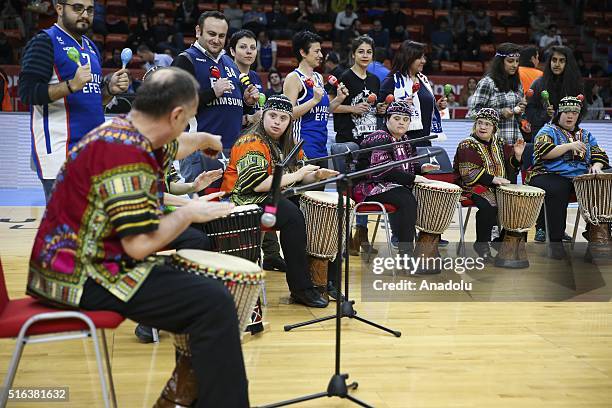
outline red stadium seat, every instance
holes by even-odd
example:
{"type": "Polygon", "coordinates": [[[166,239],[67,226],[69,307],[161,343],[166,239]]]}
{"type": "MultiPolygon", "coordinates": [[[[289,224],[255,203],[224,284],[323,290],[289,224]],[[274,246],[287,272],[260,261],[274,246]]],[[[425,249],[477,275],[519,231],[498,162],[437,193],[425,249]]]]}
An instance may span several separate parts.
{"type": "Polygon", "coordinates": [[[507,40],[507,32],[505,27],[498,26],[494,26],[492,27],[492,31],[495,41],[495,42],[499,43],[508,41],[507,40]]]}
{"type": "Polygon", "coordinates": [[[440,63],[441,71],[445,73],[446,74],[460,74],[461,72],[461,67],[459,62],[458,62],[441,61],[440,63]]]}
{"type": "Polygon", "coordinates": [[[332,23],[326,22],[322,22],[324,23],[316,23],[314,24],[315,30],[319,33],[328,34],[332,32],[333,27],[332,23]]]}
{"type": "Polygon", "coordinates": [[[107,14],[127,15],[128,13],[127,1],[123,0],[107,0],[106,5],[106,10],[107,14]]]}
{"type": "Polygon", "coordinates": [[[168,15],[172,14],[175,11],[176,7],[171,1],[155,1],[154,4],[153,11],[157,13],[162,12],[166,13],[168,15]]]}
{"type": "Polygon", "coordinates": [[[526,27],[507,27],[508,42],[509,41],[520,44],[529,42],[529,38],[528,33],[526,27]]]}
{"type": "Polygon", "coordinates": [[[289,72],[296,68],[298,65],[297,59],[295,58],[277,58],[277,68],[280,72],[285,73],[289,72]]]}
{"type": "Polygon", "coordinates": [[[214,11],[218,10],[218,5],[215,3],[199,3],[198,6],[199,11],[201,12],[210,11],[214,11]]]}
{"type": "Polygon", "coordinates": [[[367,34],[369,31],[373,29],[373,24],[369,23],[361,23],[359,27],[359,31],[363,34],[367,34]]]}
{"type": "Polygon", "coordinates": [[[475,75],[473,74],[481,75],[483,72],[483,66],[482,62],[476,61],[465,61],[461,62],[461,71],[463,74],[470,75],[475,75]]]}
{"type": "Polygon", "coordinates": [[[323,41],[321,44],[322,49],[326,52],[333,50],[333,45],[332,41],[326,40],[327,41],[323,41]]]}
{"type": "Polygon", "coordinates": [[[423,25],[406,25],[406,30],[408,33],[409,38],[410,38],[416,41],[421,41],[423,35],[424,29],[423,25]]]}
{"type": "Polygon", "coordinates": [[[128,38],[128,34],[108,34],[105,39],[105,49],[107,50],[111,50],[111,51],[116,48],[123,48],[128,38]]]}
{"type": "Polygon", "coordinates": [[[419,23],[426,24],[433,24],[434,22],[434,14],[432,10],[430,9],[413,9],[413,14],[414,20],[418,21],[419,23]]]}

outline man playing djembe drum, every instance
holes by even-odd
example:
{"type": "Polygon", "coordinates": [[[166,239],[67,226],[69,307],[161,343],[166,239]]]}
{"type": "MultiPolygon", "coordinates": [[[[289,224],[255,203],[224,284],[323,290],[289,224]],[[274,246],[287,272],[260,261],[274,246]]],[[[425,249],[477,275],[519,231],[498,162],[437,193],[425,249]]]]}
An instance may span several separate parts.
{"type": "MultiPolygon", "coordinates": [[[[560,243],[563,237],[568,203],[571,195],[574,190],[573,179],[586,174],[602,174],[604,169],[609,168],[609,159],[605,151],[599,147],[595,138],[588,130],[580,128],[582,102],[578,97],[566,96],[559,103],[558,111],[550,123],[544,126],[536,136],[534,150],[534,166],[530,169],[527,179],[529,184],[540,188],[546,191],[545,201],[548,233],[551,243],[560,243]]],[[[610,246],[610,237],[609,226],[606,222],[598,225],[587,223],[587,239],[591,242],[597,241],[605,246],[610,246]]],[[[566,255],[562,245],[553,245],[551,254],[552,258],[562,258],[566,255]]],[[[600,191],[599,194],[607,193],[609,197],[610,192],[600,191]]],[[[603,214],[608,216],[612,214],[603,214]]]]}
{"type": "Polygon", "coordinates": [[[477,253],[487,261],[492,260],[489,244],[493,227],[497,224],[497,204],[495,192],[495,186],[510,184],[509,178],[513,177],[507,173],[520,169],[521,159],[525,146],[524,140],[520,139],[512,146],[497,136],[499,121],[499,116],[496,110],[489,108],[482,108],[477,112],[471,136],[459,143],[454,160],[454,169],[459,178],[459,182],[478,209],[476,216],[476,241],[473,247],[477,253]]]}
{"type": "MultiPolygon", "coordinates": [[[[71,151],[57,178],[54,191],[35,239],[30,261],[27,292],[41,300],[62,306],[90,310],[113,310],[134,321],[172,332],[190,334],[192,359],[178,359],[175,374],[195,370],[199,406],[249,407],[247,381],[240,343],[237,314],[233,298],[220,281],[201,277],[178,269],[159,257],[150,256],[173,240],[193,222],[205,222],[228,214],[234,206],[195,199],[167,216],[161,216],[159,186],[163,181],[163,172],[168,162],[199,149],[221,150],[220,139],[206,133],[181,134],[189,119],[195,115],[198,103],[198,84],[189,74],[176,68],[157,71],[138,89],[131,113],[126,117],[118,117],[93,130],[71,151]]],[[[158,407],[180,405],[180,400],[171,397],[158,407]]]]}

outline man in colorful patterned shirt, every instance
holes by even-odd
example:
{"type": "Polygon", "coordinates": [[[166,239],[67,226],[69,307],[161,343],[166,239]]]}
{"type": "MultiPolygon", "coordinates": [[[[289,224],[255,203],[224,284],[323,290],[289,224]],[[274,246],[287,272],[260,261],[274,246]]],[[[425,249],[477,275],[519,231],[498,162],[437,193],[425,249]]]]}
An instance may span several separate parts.
{"type": "Polygon", "coordinates": [[[168,68],[154,73],[138,90],[131,113],[126,117],[118,117],[93,130],[71,151],[57,178],[54,190],[33,245],[28,280],[27,293],[47,302],[63,306],[93,310],[113,310],[132,320],[172,332],[190,334],[193,357],[188,361],[177,361],[177,365],[192,365],[197,379],[198,401],[204,406],[248,407],[247,382],[240,345],[238,322],[233,299],[221,282],[178,270],[161,257],[151,256],[173,240],[193,222],[204,222],[229,214],[233,205],[195,200],[163,217],[160,211],[164,170],[169,162],[199,149],[221,150],[220,138],[204,133],[181,134],[189,119],[195,115],[198,102],[196,81],[188,74],[176,68],[168,68]]]}

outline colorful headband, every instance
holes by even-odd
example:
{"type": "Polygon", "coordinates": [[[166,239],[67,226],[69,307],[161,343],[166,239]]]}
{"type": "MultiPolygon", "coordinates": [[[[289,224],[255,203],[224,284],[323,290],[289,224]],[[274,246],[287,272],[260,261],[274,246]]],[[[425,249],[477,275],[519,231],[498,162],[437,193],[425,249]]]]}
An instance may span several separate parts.
{"type": "Polygon", "coordinates": [[[279,95],[273,95],[269,97],[266,101],[264,105],[264,112],[268,110],[274,110],[286,113],[293,117],[293,106],[291,102],[287,96],[281,94],[279,95]]]}
{"type": "Polygon", "coordinates": [[[475,120],[482,119],[489,121],[497,128],[498,128],[499,120],[499,116],[496,110],[491,108],[483,108],[478,111],[476,115],[475,120]]]}
{"type": "Polygon", "coordinates": [[[507,53],[507,54],[497,51],[495,55],[497,57],[514,57],[518,58],[520,57],[520,53],[516,52],[507,53]]]}
{"type": "Polygon", "coordinates": [[[559,103],[559,107],[558,109],[559,113],[568,112],[575,112],[580,113],[582,108],[582,104],[581,100],[577,97],[569,96],[565,96],[567,97],[562,98],[559,103]]]}
{"type": "Polygon", "coordinates": [[[409,104],[405,102],[401,101],[395,101],[391,103],[387,107],[386,111],[386,115],[389,116],[394,114],[401,115],[411,116],[412,114],[412,110],[409,104]]]}

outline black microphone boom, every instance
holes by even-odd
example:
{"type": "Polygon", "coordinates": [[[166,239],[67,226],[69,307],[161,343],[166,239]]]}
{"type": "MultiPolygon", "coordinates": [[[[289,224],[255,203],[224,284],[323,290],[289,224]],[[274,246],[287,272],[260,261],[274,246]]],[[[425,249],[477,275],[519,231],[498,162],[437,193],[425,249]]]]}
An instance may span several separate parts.
{"type": "MultiPolygon", "coordinates": [[[[437,135],[429,135],[424,137],[407,140],[404,140],[387,144],[356,150],[351,151],[350,154],[354,155],[358,155],[367,152],[377,150],[384,150],[396,145],[405,144],[412,144],[437,138],[437,135]]],[[[343,152],[322,157],[301,161],[304,164],[309,164],[334,158],[344,156],[345,156],[350,152],[343,152]]]]}
{"type": "Polygon", "coordinates": [[[281,182],[284,170],[287,164],[299,151],[305,140],[300,140],[289,153],[285,159],[274,166],[272,178],[272,182],[270,191],[272,192],[272,203],[264,205],[264,212],[261,217],[261,224],[267,228],[273,228],[276,222],[276,214],[278,202],[280,198],[281,182]]]}

